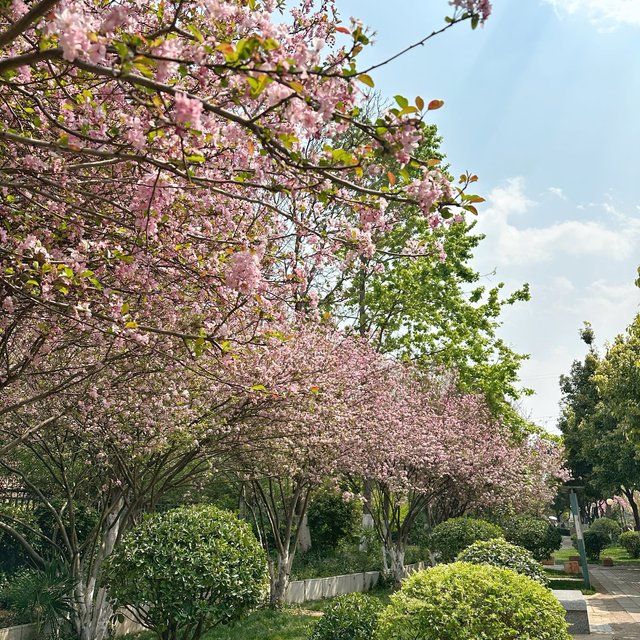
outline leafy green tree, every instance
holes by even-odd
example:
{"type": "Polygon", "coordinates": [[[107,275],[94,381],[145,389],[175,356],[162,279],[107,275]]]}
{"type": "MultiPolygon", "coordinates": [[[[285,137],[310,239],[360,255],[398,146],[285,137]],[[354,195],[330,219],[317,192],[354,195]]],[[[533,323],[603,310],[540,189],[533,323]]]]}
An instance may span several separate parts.
{"type": "Polygon", "coordinates": [[[627,329],[626,334],[618,335],[604,357],[598,370],[597,381],[599,390],[611,413],[625,429],[628,434],[634,438],[637,443],[640,437],[640,315],[638,315],[627,329]]]}
{"type": "MultiPolygon", "coordinates": [[[[427,370],[440,369],[456,373],[461,392],[482,392],[494,413],[525,426],[510,404],[529,392],[518,385],[518,370],[525,356],[514,352],[497,334],[503,308],[530,298],[528,284],[505,296],[503,282],[489,288],[481,283],[481,274],[470,266],[473,254],[485,236],[474,232],[476,224],[473,218],[483,197],[463,194],[462,207],[453,204],[442,207],[437,217],[425,217],[416,206],[391,202],[384,213],[385,219],[394,224],[370,232],[377,250],[369,255],[344,251],[344,261],[349,265],[333,280],[321,279],[314,269],[304,275],[305,286],[299,286],[300,307],[310,300],[318,300],[320,310],[332,315],[363,337],[367,337],[378,351],[410,360],[427,370]]],[[[383,189],[400,181],[419,177],[421,168],[415,161],[402,166],[396,159],[386,159],[383,170],[368,177],[370,188],[383,189]]],[[[422,142],[412,155],[452,177],[451,172],[440,149],[441,139],[435,125],[424,125],[422,142]]],[[[362,132],[350,128],[339,143],[346,148],[356,148],[362,143],[362,132]]],[[[378,99],[370,103],[367,119],[373,122],[386,106],[378,99]]],[[[458,187],[464,190],[478,179],[475,175],[466,174],[459,177],[458,187]]],[[[354,228],[360,220],[358,210],[350,212],[354,228]]],[[[302,265],[303,255],[293,262],[302,265]]],[[[294,252],[303,250],[296,245],[294,252]]]]}
{"type": "Polygon", "coordinates": [[[561,386],[563,393],[563,412],[559,426],[564,435],[569,464],[575,479],[584,483],[586,499],[599,500],[620,493],[626,497],[632,510],[636,529],[640,531],[640,510],[635,498],[635,491],[640,489],[640,462],[635,434],[640,433],[640,413],[634,413],[633,408],[637,403],[632,378],[640,352],[640,323],[637,318],[629,329],[626,337],[618,336],[604,358],[600,358],[594,346],[593,332],[588,325],[581,335],[590,348],[583,363],[573,362],[570,376],[561,377],[561,386]]]}
{"type": "Polygon", "coordinates": [[[527,285],[505,297],[501,295],[503,283],[489,289],[480,284],[480,274],[470,266],[474,251],[485,236],[472,233],[476,222],[455,224],[440,232],[433,233],[415,212],[407,211],[403,227],[390,233],[387,242],[389,256],[380,269],[378,263],[359,275],[350,293],[349,304],[355,306],[361,279],[366,279],[364,301],[358,321],[365,333],[370,334],[379,352],[398,354],[417,363],[426,369],[438,368],[449,371],[456,371],[461,392],[483,392],[491,408],[498,414],[510,413],[506,401],[519,399],[521,393],[517,384],[519,367],[525,356],[515,353],[496,333],[504,307],[530,298],[527,285]],[[407,235],[426,249],[425,257],[418,260],[401,255],[400,247],[407,235]],[[442,261],[438,255],[440,244],[444,252],[442,261]]]}
{"type": "Polygon", "coordinates": [[[317,493],[312,499],[308,513],[308,520],[314,547],[324,551],[336,549],[341,541],[353,541],[356,537],[362,514],[361,502],[345,498],[341,492],[327,488],[317,493]]]}
{"type": "Polygon", "coordinates": [[[579,493],[579,498],[585,517],[590,510],[590,505],[606,497],[593,476],[593,453],[590,446],[584,446],[588,431],[587,422],[592,419],[599,401],[599,394],[593,378],[597,370],[598,360],[597,354],[590,350],[583,361],[573,361],[569,374],[560,376],[560,386],[562,394],[561,407],[562,412],[557,426],[563,435],[567,464],[572,476],[570,483],[584,486],[584,491],[579,493]]]}
{"type": "Polygon", "coordinates": [[[600,362],[595,379],[601,398],[599,420],[594,423],[601,431],[600,448],[601,464],[595,469],[604,486],[613,486],[615,481],[619,482],[623,492],[629,503],[633,513],[636,530],[640,530],[640,507],[634,498],[634,492],[640,489],[640,452],[638,446],[640,442],[640,365],[640,315],[638,315],[627,329],[626,334],[618,335],[600,362]]]}

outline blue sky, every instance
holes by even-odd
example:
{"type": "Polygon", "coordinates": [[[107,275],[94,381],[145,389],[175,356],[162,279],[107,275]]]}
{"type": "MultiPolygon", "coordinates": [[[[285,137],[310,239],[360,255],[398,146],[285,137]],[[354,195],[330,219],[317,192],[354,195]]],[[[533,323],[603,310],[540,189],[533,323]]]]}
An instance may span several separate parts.
{"type": "MultiPolygon", "coordinates": [[[[524,414],[551,430],[558,419],[558,376],[586,351],[577,334],[584,320],[591,321],[601,348],[627,326],[638,311],[640,292],[633,284],[640,259],[640,0],[493,0],[494,13],[485,26],[473,32],[467,24],[460,25],[372,74],[382,94],[445,100],[445,107],[432,115],[444,138],[443,148],[454,170],[476,172],[481,179],[476,191],[488,199],[479,216],[479,229],[487,235],[475,263],[490,281],[504,281],[511,289],[529,281],[534,299],[505,314],[502,336],[518,351],[532,355],[522,369],[522,382],[538,392],[521,403],[524,414]]],[[[361,66],[381,61],[441,26],[450,9],[446,0],[337,0],[344,19],[354,15],[376,31],[375,45],[362,59],[361,66]]]]}

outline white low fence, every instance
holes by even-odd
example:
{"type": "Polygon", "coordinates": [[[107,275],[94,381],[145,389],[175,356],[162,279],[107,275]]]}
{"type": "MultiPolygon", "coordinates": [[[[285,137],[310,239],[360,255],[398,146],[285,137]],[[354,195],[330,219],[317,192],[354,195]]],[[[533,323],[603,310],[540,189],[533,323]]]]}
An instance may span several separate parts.
{"type": "Polygon", "coordinates": [[[24,625],[16,626],[5,628],[0,628],[0,640],[36,640],[37,625],[33,624],[28,624],[24,625]]]}
{"type": "MultiPolygon", "coordinates": [[[[379,571],[372,571],[331,577],[310,579],[290,582],[285,595],[285,602],[292,604],[299,604],[307,601],[320,600],[355,592],[366,592],[377,586],[381,575],[379,571]]],[[[405,566],[407,575],[424,568],[425,564],[422,562],[405,566]]]]}
{"type": "MultiPolygon", "coordinates": [[[[34,623],[4,628],[0,628],[0,640],[39,640],[42,636],[37,635],[38,626],[34,623]]],[[[114,636],[122,636],[128,634],[139,633],[146,630],[141,624],[127,618],[124,621],[115,625],[114,636]]]]}

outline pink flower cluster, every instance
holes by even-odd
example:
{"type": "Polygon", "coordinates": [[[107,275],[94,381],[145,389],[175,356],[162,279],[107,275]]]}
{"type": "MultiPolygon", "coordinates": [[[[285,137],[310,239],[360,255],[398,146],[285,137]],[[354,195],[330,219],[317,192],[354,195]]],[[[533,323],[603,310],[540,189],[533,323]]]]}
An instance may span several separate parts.
{"type": "Polygon", "coordinates": [[[242,293],[249,294],[255,293],[261,290],[264,285],[264,279],[260,267],[260,261],[259,256],[256,252],[250,251],[241,251],[233,254],[229,260],[229,267],[226,273],[225,282],[227,286],[242,293]]]}
{"type": "Polygon", "coordinates": [[[174,111],[176,124],[185,125],[189,125],[198,131],[202,125],[201,120],[202,108],[202,104],[200,100],[188,97],[185,93],[177,93],[175,97],[174,111]]]}
{"type": "Polygon", "coordinates": [[[490,0],[450,0],[450,4],[458,8],[461,8],[472,14],[477,15],[480,17],[481,22],[485,22],[492,12],[492,6],[490,0]]]}

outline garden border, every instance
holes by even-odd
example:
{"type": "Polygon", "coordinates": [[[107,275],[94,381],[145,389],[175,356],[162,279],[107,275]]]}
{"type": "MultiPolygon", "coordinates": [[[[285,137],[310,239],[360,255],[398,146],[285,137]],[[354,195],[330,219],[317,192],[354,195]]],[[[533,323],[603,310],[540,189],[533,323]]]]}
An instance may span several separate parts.
{"type": "MultiPolygon", "coordinates": [[[[371,590],[379,583],[381,571],[370,571],[368,572],[357,573],[321,578],[314,578],[290,582],[285,593],[285,601],[290,604],[299,604],[309,601],[315,601],[355,592],[365,592],[371,590]]],[[[404,566],[407,575],[422,569],[426,566],[424,562],[421,562],[404,566]]]]}

